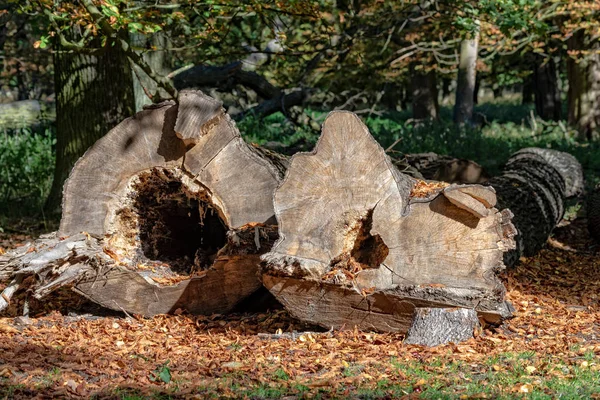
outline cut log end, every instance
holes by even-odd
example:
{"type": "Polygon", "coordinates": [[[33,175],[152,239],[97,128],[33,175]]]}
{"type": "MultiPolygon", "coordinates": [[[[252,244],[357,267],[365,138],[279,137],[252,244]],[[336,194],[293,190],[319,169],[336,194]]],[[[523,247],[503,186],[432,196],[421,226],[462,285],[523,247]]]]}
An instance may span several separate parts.
{"type": "Polygon", "coordinates": [[[416,344],[431,347],[449,343],[458,343],[469,339],[474,336],[474,331],[480,326],[478,316],[476,311],[472,309],[456,308],[458,309],[436,308],[417,308],[415,311],[412,324],[404,341],[405,344],[416,344]]]}

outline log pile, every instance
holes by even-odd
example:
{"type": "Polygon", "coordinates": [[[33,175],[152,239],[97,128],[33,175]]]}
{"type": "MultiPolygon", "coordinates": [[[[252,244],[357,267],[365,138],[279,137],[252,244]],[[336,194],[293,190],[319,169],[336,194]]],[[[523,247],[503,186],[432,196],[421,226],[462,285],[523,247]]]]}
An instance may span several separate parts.
{"type": "Polygon", "coordinates": [[[272,200],[273,192],[281,180],[287,160],[249,145],[243,141],[236,127],[219,103],[197,91],[182,91],[178,103],[168,102],[153,106],[122,122],[94,145],[77,163],[64,187],[63,215],[58,233],[42,237],[31,245],[0,257],[0,278],[11,282],[3,294],[0,306],[1,311],[24,279],[32,274],[36,279],[31,291],[39,299],[59,286],[72,285],[75,291],[108,308],[148,316],[180,309],[195,313],[209,314],[227,312],[261,287],[257,272],[260,255],[269,249],[277,235],[272,200]]]}
{"type": "MultiPolygon", "coordinates": [[[[290,160],[271,151],[246,144],[221,104],[197,91],[181,91],[178,101],[155,105],[122,122],[98,142],[77,162],[64,189],[63,215],[59,231],[0,257],[0,279],[10,282],[0,298],[0,312],[24,283],[37,299],[66,284],[80,294],[105,307],[146,316],[183,310],[196,314],[226,313],[264,285],[292,314],[301,320],[328,328],[356,327],[372,330],[410,333],[408,341],[430,345],[467,338],[480,321],[494,325],[511,316],[512,308],[505,300],[505,289],[497,274],[522,253],[529,254],[540,247],[564,212],[563,198],[581,191],[583,181],[579,164],[568,154],[539,149],[524,149],[511,157],[501,177],[492,178],[485,184],[454,184],[421,180],[401,172],[354,113],[332,112],[323,124],[321,136],[313,152],[296,154],[290,160]],[[515,253],[516,224],[520,235],[515,253]]],[[[478,169],[477,182],[488,178],[478,169]]]]}

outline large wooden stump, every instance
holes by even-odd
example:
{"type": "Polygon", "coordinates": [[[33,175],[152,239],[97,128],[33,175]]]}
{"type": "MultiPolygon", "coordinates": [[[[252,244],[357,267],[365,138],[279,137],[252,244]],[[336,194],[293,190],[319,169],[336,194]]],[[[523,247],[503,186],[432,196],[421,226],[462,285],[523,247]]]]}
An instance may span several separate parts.
{"type": "Polygon", "coordinates": [[[269,250],[276,236],[276,230],[272,197],[288,161],[244,143],[235,125],[218,102],[196,91],[182,91],[178,103],[170,102],[151,107],[122,122],[94,145],[77,163],[64,187],[63,216],[58,233],[41,239],[23,251],[9,253],[0,259],[0,279],[12,279],[15,286],[28,274],[38,277],[32,291],[39,298],[60,285],[72,284],[77,292],[106,307],[147,316],[181,309],[206,314],[226,312],[261,286],[257,271],[260,255],[269,250]]]}
{"type": "Polygon", "coordinates": [[[505,265],[514,266],[521,255],[531,256],[537,253],[546,242],[553,229],[561,220],[565,211],[565,198],[580,194],[583,190],[584,182],[582,168],[578,161],[570,154],[550,149],[532,148],[525,148],[513,154],[506,164],[501,175],[491,179],[486,183],[496,190],[499,206],[509,208],[514,214],[513,222],[519,233],[516,240],[517,244],[516,248],[505,255],[505,265]]]}
{"type": "Polygon", "coordinates": [[[280,238],[269,253],[264,255],[263,283],[295,317],[327,327],[347,327],[406,332],[411,323],[415,308],[463,307],[477,310],[481,318],[489,322],[497,322],[510,315],[510,309],[504,300],[505,289],[495,274],[503,268],[503,253],[514,246],[510,211],[499,212],[495,207],[496,197],[493,189],[477,185],[427,184],[400,173],[357,116],[346,112],[333,112],[325,121],[320,139],[312,153],[299,153],[292,157],[284,182],[275,192],[274,200],[280,238]]]}

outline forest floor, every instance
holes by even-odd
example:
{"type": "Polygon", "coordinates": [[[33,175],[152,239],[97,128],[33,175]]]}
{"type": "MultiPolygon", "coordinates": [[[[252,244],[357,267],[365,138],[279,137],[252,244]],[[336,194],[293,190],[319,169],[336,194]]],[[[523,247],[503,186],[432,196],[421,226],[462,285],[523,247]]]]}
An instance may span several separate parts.
{"type": "MultiPolygon", "coordinates": [[[[104,399],[179,398],[480,398],[600,398],[600,255],[587,236],[584,218],[572,221],[564,221],[542,251],[534,257],[522,258],[519,267],[501,274],[508,291],[507,297],[516,308],[515,317],[496,328],[487,327],[469,341],[430,348],[403,344],[403,335],[365,332],[355,330],[327,332],[303,325],[280,309],[261,313],[203,317],[181,314],[145,319],[101,312],[64,289],[42,302],[30,301],[30,317],[20,317],[25,294],[16,297],[8,310],[0,315],[0,398],[59,398],[63,397],[104,399]],[[298,331],[295,336],[284,333],[298,331]]],[[[31,235],[12,232],[0,233],[0,249],[7,250],[31,240],[31,235]]]]}

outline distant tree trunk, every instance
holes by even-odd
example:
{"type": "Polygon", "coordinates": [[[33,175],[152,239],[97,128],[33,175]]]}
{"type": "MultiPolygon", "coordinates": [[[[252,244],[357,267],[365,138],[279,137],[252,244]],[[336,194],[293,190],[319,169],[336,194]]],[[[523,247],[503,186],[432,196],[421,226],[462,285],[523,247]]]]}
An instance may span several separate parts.
{"type": "Polygon", "coordinates": [[[402,84],[401,91],[400,106],[401,110],[408,110],[410,102],[411,102],[411,96],[410,83],[405,82],[402,84]]]}
{"type": "Polygon", "coordinates": [[[494,99],[497,99],[501,97],[502,95],[502,87],[498,86],[495,86],[492,88],[494,99]]]}
{"type": "Polygon", "coordinates": [[[533,103],[534,101],[534,80],[532,75],[528,75],[530,76],[525,77],[523,81],[522,92],[522,103],[523,105],[533,103]]]}
{"type": "Polygon", "coordinates": [[[403,94],[402,91],[402,86],[395,82],[385,83],[383,90],[383,95],[381,99],[381,103],[389,110],[397,110],[398,106],[400,105],[403,94]]]}
{"type": "MultiPolygon", "coordinates": [[[[165,53],[164,49],[168,46],[164,33],[159,32],[150,36],[139,33],[130,34],[131,44],[136,48],[142,49],[151,47],[155,50],[144,53],[143,57],[147,64],[157,73],[161,75],[166,75],[168,71],[165,64],[165,53]]],[[[146,75],[139,67],[135,66],[132,68],[133,80],[133,87],[135,99],[135,108],[136,112],[142,110],[144,105],[156,103],[158,99],[171,97],[163,90],[159,89],[155,81],[146,75]]]]}
{"type": "Polygon", "coordinates": [[[561,119],[561,103],[560,92],[558,82],[558,73],[555,62],[552,58],[544,59],[537,57],[534,68],[533,80],[534,82],[533,88],[535,100],[536,113],[544,120],[549,121],[549,120],[558,121],[561,119]]]}
{"type": "Polygon", "coordinates": [[[456,97],[454,112],[454,123],[461,125],[471,121],[473,113],[473,107],[474,93],[476,81],[476,65],[478,50],[478,33],[474,38],[462,40],[460,54],[460,60],[457,80],[456,97]]]}
{"type": "Polygon", "coordinates": [[[480,78],[476,76],[475,85],[473,93],[473,102],[474,104],[478,104],[478,96],[481,84],[481,80],[480,78]]]}
{"type": "Polygon", "coordinates": [[[92,144],[120,122],[134,113],[134,101],[132,76],[128,61],[121,48],[107,40],[106,44],[97,54],[91,55],[60,51],[59,47],[54,56],[56,99],[56,121],[57,133],[55,173],[52,187],[44,209],[49,213],[60,212],[63,184],[76,161],[92,144]]]}
{"type": "Polygon", "coordinates": [[[411,68],[411,91],[412,97],[413,119],[438,119],[439,115],[438,95],[437,88],[436,75],[435,71],[424,72],[423,70],[415,70],[414,65],[411,68]]]}
{"type": "Polygon", "coordinates": [[[444,99],[450,96],[450,88],[452,81],[450,78],[444,77],[441,80],[441,89],[442,99],[444,99]]]}
{"type": "Polygon", "coordinates": [[[567,61],[567,74],[569,83],[568,98],[568,121],[570,125],[576,127],[581,137],[590,140],[598,137],[600,129],[600,55],[597,50],[600,50],[600,43],[597,39],[591,44],[586,44],[585,39],[584,32],[580,31],[573,35],[568,42],[568,48],[573,51],[592,50],[588,56],[582,59],[569,58],[567,61]]]}

